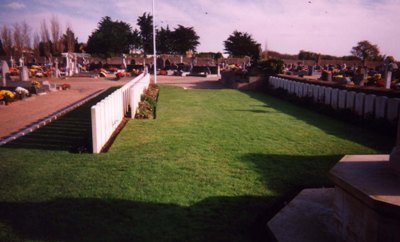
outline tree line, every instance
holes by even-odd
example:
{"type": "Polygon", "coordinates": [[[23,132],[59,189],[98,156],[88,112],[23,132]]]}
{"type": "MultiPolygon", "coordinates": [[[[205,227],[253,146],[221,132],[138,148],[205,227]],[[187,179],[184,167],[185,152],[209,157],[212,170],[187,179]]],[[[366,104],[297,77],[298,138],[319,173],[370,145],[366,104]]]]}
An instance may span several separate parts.
{"type": "MultiPolygon", "coordinates": [[[[146,12],[137,18],[137,28],[133,29],[131,25],[123,21],[113,20],[108,16],[103,17],[99,22],[97,27],[90,35],[87,43],[79,43],[71,27],[67,26],[66,31],[62,32],[61,26],[57,18],[53,16],[50,21],[42,20],[39,31],[32,33],[31,28],[25,21],[8,26],[4,25],[0,30],[0,55],[19,57],[25,52],[32,51],[35,57],[42,56],[59,56],[64,52],[81,52],[86,51],[91,54],[101,57],[119,56],[123,54],[135,53],[145,56],[153,53],[153,16],[146,12]]],[[[235,31],[223,42],[225,53],[233,57],[240,57],[249,56],[255,62],[267,56],[282,59],[316,60],[321,59],[359,60],[364,62],[368,60],[377,61],[395,61],[392,56],[381,55],[378,46],[373,44],[366,40],[358,42],[350,51],[351,55],[339,57],[301,50],[298,55],[292,55],[284,54],[274,51],[261,50],[261,45],[254,40],[251,34],[245,32],[235,31]]],[[[190,50],[196,53],[200,38],[193,27],[187,27],[179,25],[174,28],[166,27],[156,28],[156,46],[158,54],[171,54],[184,55],[190,50]]],[[[198,56],[212,56],[216,58],[223,57],[221,53],[208,52],[198,56]]]]}
{"type": "MultiPolygon", "coordinates": [[[[133,29],[131,25],[122,21],[114,21],[108,16],[103,17],[96,28],[89,37],[87,45],[87,51],[89,53],[105,57],[113,56],[131,52],[135,53],[140,52],[145,56],[149,54],[153,54],[153,16],[148,13],[145,13],[137,18],[137,23],[138,29],[133,29]]],[[[156,29],[156,46],[158,54],[185,54],[188,50],[196,51],[200,38],[195,31],[193,27],[186,27],[182,25],[179,25],[172,30],[167,26],[166,28],[162,27],[156,29]]]]}
{"type": "Polygon", "coordinates": [[[77,52],[84,47],[84,43],[78,43],[78,37],[77,39],[71,27],[67,25],[65,32],[62,31],[61,25],[56,16],[53,16],[48,22],[44,18],[40,25],[40,30],[35,32],[32,31],[32,29],[26,21],[18,22],[14,23],[12,26],[3,25],[0,31],[0,56],[9,56],[19,57],[27,52],[31,52],[35,57],[44,56],[48,57],[55,56],[59,56],[64,52],[77,52]]]}

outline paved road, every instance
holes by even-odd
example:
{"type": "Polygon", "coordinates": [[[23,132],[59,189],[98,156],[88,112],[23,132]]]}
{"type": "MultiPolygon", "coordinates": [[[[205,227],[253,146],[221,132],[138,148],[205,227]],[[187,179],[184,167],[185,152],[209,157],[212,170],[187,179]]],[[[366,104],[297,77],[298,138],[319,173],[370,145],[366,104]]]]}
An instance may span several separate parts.
{"type": "MultiPolygon", "coordinates": [[[[52,83],[62,84],[67,83],[71,84],[71,90],[51,92],[45,95],[31,97],[21,101],[14,102],[9,105],[0,105],[0,140],[5,138],[13,134],[66,107],[83,99],[100,90],[106,89],[110,87],[122,85],[133,78],[124,78],[118,81],[101,78],[70,78],[66,79],[56,79],[48,80],[52,83]]],[[[158,84],[176,85],[186,88],[221,88],[217,77],[206,78],[204,77],[182,77],[158,76],[158,84]]]]}

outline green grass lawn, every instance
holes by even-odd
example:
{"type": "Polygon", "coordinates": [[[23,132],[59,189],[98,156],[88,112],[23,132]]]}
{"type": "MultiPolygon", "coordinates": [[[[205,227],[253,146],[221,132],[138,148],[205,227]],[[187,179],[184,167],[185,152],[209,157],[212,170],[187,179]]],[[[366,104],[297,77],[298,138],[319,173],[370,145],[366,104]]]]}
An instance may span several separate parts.
{"type": "MultiPolygon", "coordinates": [[[[271,97],[251,92],[241,92],[234,90],[184,90],[180,88],[162,86],[155,120],[130,120],[107,153],[96,155],[71,153],[71,147],[50,149],[14,144],[0,148],[0,241],[253,241],[265,239],[264,227],[267,219],[284,201],[301,188],[331,186],[327,176],[328,171],[344,154],[389,152],[392,142],[378,134],[336,121],[271,97]]],[[[46,135],[42,129],[31,135],[46,135]]],[[[85,112],[89,107],[82,107],[78,112],[85,112]]]]}

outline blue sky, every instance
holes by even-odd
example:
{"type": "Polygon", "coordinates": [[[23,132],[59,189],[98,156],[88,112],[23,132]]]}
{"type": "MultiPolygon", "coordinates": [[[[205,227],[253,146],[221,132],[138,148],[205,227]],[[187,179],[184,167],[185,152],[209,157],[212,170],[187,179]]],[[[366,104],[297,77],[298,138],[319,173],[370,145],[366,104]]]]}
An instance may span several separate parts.
{"type": "MultiPolygon", "coordinates": [[[[247,0],[155,0],[156,6],[156,25],[173,28],[179,24],[194,28],[200,37],[201,44],[197,51],[223,51],[223,41],[235,30],[249,33],[265,49],[275,50],[283,53],[296,54],[301,50],[305,50],[334,55],[349,55],[352,47],[356,45],[358,41],[367,40],[379,46],[382,54],[391,55],[400,61],[400,0],[247,0]]],[[[39,30],[42,19],[50,20],[53,16],[57,17],[64,30],[70,25],[80,41],[86,41],[88,36],[95,28],[102,17],[109,16],[114,20],[120,20],[131,24],[133,28],[137,28],[136,23],[137,17],[146,12],[152,12],[152,0],[118,0],[112,1],[98,0],[94,1],[70,0],[0,0],[0,25],[11,25],[16,22],[26,21],[32,28],[32,32],[39,30]]]]}

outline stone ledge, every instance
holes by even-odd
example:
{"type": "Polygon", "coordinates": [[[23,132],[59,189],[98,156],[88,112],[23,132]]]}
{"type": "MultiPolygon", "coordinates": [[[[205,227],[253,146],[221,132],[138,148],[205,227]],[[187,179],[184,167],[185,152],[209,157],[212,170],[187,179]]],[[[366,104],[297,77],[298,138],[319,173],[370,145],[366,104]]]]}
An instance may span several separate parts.
{"type": "Polygon", "coordinates": [[[400,192],[399,179],[389,167],[389,155],[346,155],[330,170],[330,178],[337,186],[351,194],[372,209],[391,216],[395,215],[400,217],[400,192]]]}
{"type": "Polygon", "coordinates": [[[334,193],[334,188],[322,188],[320,189],[307,189],[303,190],[286,206],[268,222],[268,226],[278,242],[317,242],[321,241],[328,242],[337,242],[335,235],[332,204],[334,193]]]}

